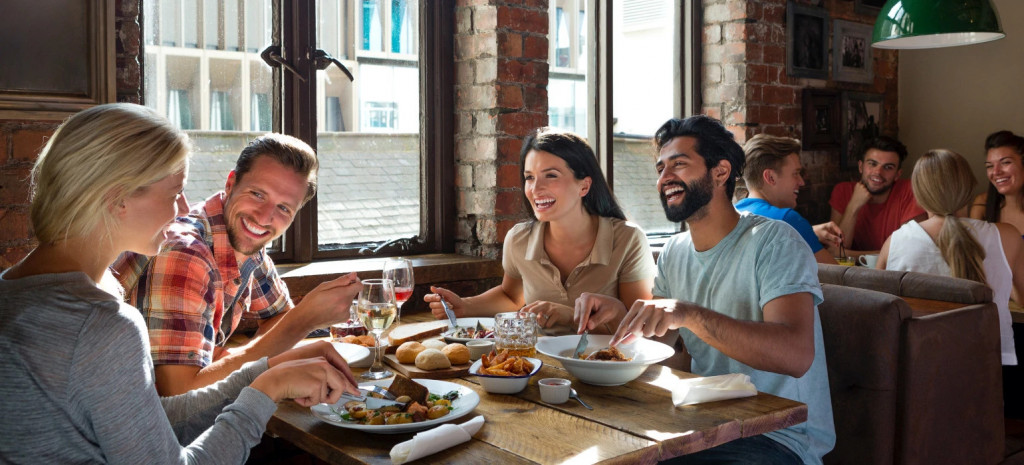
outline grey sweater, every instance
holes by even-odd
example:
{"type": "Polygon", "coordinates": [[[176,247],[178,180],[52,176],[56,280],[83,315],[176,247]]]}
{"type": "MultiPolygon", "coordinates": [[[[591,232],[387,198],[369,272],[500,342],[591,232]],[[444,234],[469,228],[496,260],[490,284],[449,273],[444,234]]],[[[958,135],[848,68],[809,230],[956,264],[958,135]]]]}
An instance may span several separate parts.
{"type": "Polygon", "coordinates": [[[156,392],[147,331],[140,312],[99,288],[84,273],[74,272],[7,280],[0,273],[0,463],[204,463],[244,463],[252,446],[258,443],[277,405],[263,393],[246,385],[267,368],[266,358],[249,364],[216,385],[177,396],[161,399],[156,392]],[[176,432],[187,445],[180,445],[176,432]]]}

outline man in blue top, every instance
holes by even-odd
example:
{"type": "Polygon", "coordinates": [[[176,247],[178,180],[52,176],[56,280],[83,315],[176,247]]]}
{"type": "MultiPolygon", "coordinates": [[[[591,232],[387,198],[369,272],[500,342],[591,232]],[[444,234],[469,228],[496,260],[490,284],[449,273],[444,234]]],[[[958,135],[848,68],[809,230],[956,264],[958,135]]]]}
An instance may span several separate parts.
{"type": "Polygon", "coordinates": [[[799,155],[800,143],[796,139],[759,134],[751,138],[744,147],[746,158],[746,167],[743,174],[749,194],[748,198],[741,200],[735,204],[735,209],[783,221],[791,225],[808,244],[818,263],[838,264],[831,254],[822,244],[826,243],[838,247],[842,231],[831,221],[814,227],[795,210],[799,189],[805,184],[802,174],[803,169],[799,155]]]}
{"type": "Polygon", "coordinates": [[[638,300],[627,313],[623,303],[604,295],[584,294],[575,303],[580,332],[625,314],[612,340],[613,345],[627,344],[639,337],[651,337],[677,328],[692,359],[691,372],[703,376],[737,373],[748,374],[758,390],[808,404],[808,421],[782,430],[735,440],[711,449],[674,459],[682,463],[822,463],[822,457],[836,444],[821,328],[816,305],[823,300],[812,253],[794,229],[782,222],[755,215],[739,213],[731,203],[735,182],[745,163],[743,150],[719,121],[700,114],[683,120],[671,119],[658,130],[654,139],[660,151],[656,166],[659,177],[657,184],[666,214],[671,221],[686,221],[689,231],[672,236],[660,255],[652,300],[638,300]]]}

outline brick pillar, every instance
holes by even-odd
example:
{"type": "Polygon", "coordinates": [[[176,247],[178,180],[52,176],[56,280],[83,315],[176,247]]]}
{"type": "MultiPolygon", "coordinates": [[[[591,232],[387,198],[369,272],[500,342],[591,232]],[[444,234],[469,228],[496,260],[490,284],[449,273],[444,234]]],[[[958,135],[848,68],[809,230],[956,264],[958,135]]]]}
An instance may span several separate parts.
{"type": "MultiPolygon", "coordinates": [[[[30,171],[40,150],[60,123],[54,121],[0,120],[0,272],[23,258],[36,244],[30,225],[29,215],[30,171]]],[[[141,37],[139,22],[139,0],[120,0],[116,3],[115,12],[117,101],[139,103],[141,99],[141,70],[139,61],[141,37]]]]}
{"type": "MultiPolygon", "coordinates": [[[[754,135],[762,133],[798,138],[802,138],[802,89],[809,87],[882,94],[885,98],[885,127],[888,133],[896,133],[898,118],[898,80],[896,51],[873,49],[875,81],[871,85],[833,81],[829,62],[829,80],[794,78],[786,75],[786,0],[704,0],[704,14],[703,113],[721,120],[741,144],[754,135]]],[[[840,151],[836,149],[801,152],[807,184],[799,196],[797,210],[813,223],[828,221],[831,210],[828,201],[832,187],[838,182],[860,177],[856,171],[840,170],[840,151]]],[[[852,2],[825,1],[824,5],[829,14],[829,27],[831,31],[833,19],[841,19],[873,25],[874,19],[854,12],[852,2]]],[[[804,4],[816,5],[822,2],[811,0],[799,0],[804,4]]],[[[836,56],[830,52],[830,60],[836,56]]]]}
{"type": "Polygon", "coordinates": [[[548,42],[547,2],[536,0],[520,5],[509,5],[499,0],[459,0],[456,11],[455,59],[456,63],[456,179],[458,220],[456,247],[457,253],[493,258],[500,256],[504,236],[513,225],[527,217],[521,201],[519,155],[522,139],[530,130],[547,124],[548,42]]]}

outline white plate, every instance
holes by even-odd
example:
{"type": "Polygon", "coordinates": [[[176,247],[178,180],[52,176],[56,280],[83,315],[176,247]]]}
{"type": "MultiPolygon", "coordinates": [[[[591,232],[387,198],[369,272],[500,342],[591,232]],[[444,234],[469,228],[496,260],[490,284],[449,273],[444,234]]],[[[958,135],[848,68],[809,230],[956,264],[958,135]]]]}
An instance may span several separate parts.
{"type": "MultiPolygon", "coordinates": [[[[659,342],[641,338],[628,345],[617,346],[632,361],[595,361],[575,359],[571,357],[579,339],[578,335],[564,336],[539,338],[536,347],[537,351],[559,361],[567,371],[584,383],[603,386],[614,386],[624,384],[640,376],[648,366],[666,359],[674,354],[674,348],[659,342]]],[[[589,343],[585,354],[589,354],[596,350],[608,347],[611,335],[597,335],[591,334],[588,339],[589,343]]]]}
{"type": "MultiPolygon", "coordinates": [[[[493,331],[495,324],[494,318],[457,318],[456,321],[457,326],[462,327],[470,327],[475,328],[478,322],[484,327],[493,331]]],[[[465,343],[475,339],[469,338],[458,338],[449,336],[451,329],[448,329],[443,335],[446,342],[451,343],[465,343]]],[[[492,337],[482,339],[493,339],[493,335],[492,337]]]]}
{"type": "MultiPolygon", "coordinates": [[[[416,382],[426,387],[431,393],[442,396],[453,390],[458,391],[460,395],[452,404],[453,410],[447,415],[437,419],[420,422],[392,425],[367,425],[344,420],[337,414],[333,412],[330,405],[322,403],[311,407],[311,411],[314,416],[323,421],[340,427],[382,434],[397,434],[424,430],[436,425],[460,418],[472,412],[480,401],[480,396],[470,388],[458,384],[445,381],[428,379],[415,379],[416,382]]],[[[340,411],[347,400],[342,398],[334,407],[340,411]]],[[[392,380],[385,380],[378,385],[389,386],[392,380]]]]}
{"type": "MultiPolygon", "coordinates": [[[[366,347],[354,344],[339,342],[330,342],[336,350],[346,361],[352,367],[369,367],[372,363],[373,359],[371,351],[366,347]]],[[[314,339],[304,339],[294,346],[299,347],[321,340],[329,340],[324,338],[318,338],[314,339]]]]}

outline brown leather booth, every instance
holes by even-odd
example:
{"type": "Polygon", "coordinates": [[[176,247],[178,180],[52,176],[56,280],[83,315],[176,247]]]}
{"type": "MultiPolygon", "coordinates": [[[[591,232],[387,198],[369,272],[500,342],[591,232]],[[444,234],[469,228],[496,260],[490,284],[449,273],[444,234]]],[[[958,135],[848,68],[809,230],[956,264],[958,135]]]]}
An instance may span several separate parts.
{"type": "Polygon", "coordinates": [[[837,440],[834,450],[825,456],[825,464],[991,464],[1003,460],[1004,440],[999,329],[997,311],[989,288],[979,283],[941,276],[828,265],[818,265],[825,300],[819,307],[826,352],[837,440]],[[913,309],[903,297],[961,303],[949,310],[913,309]]]}

